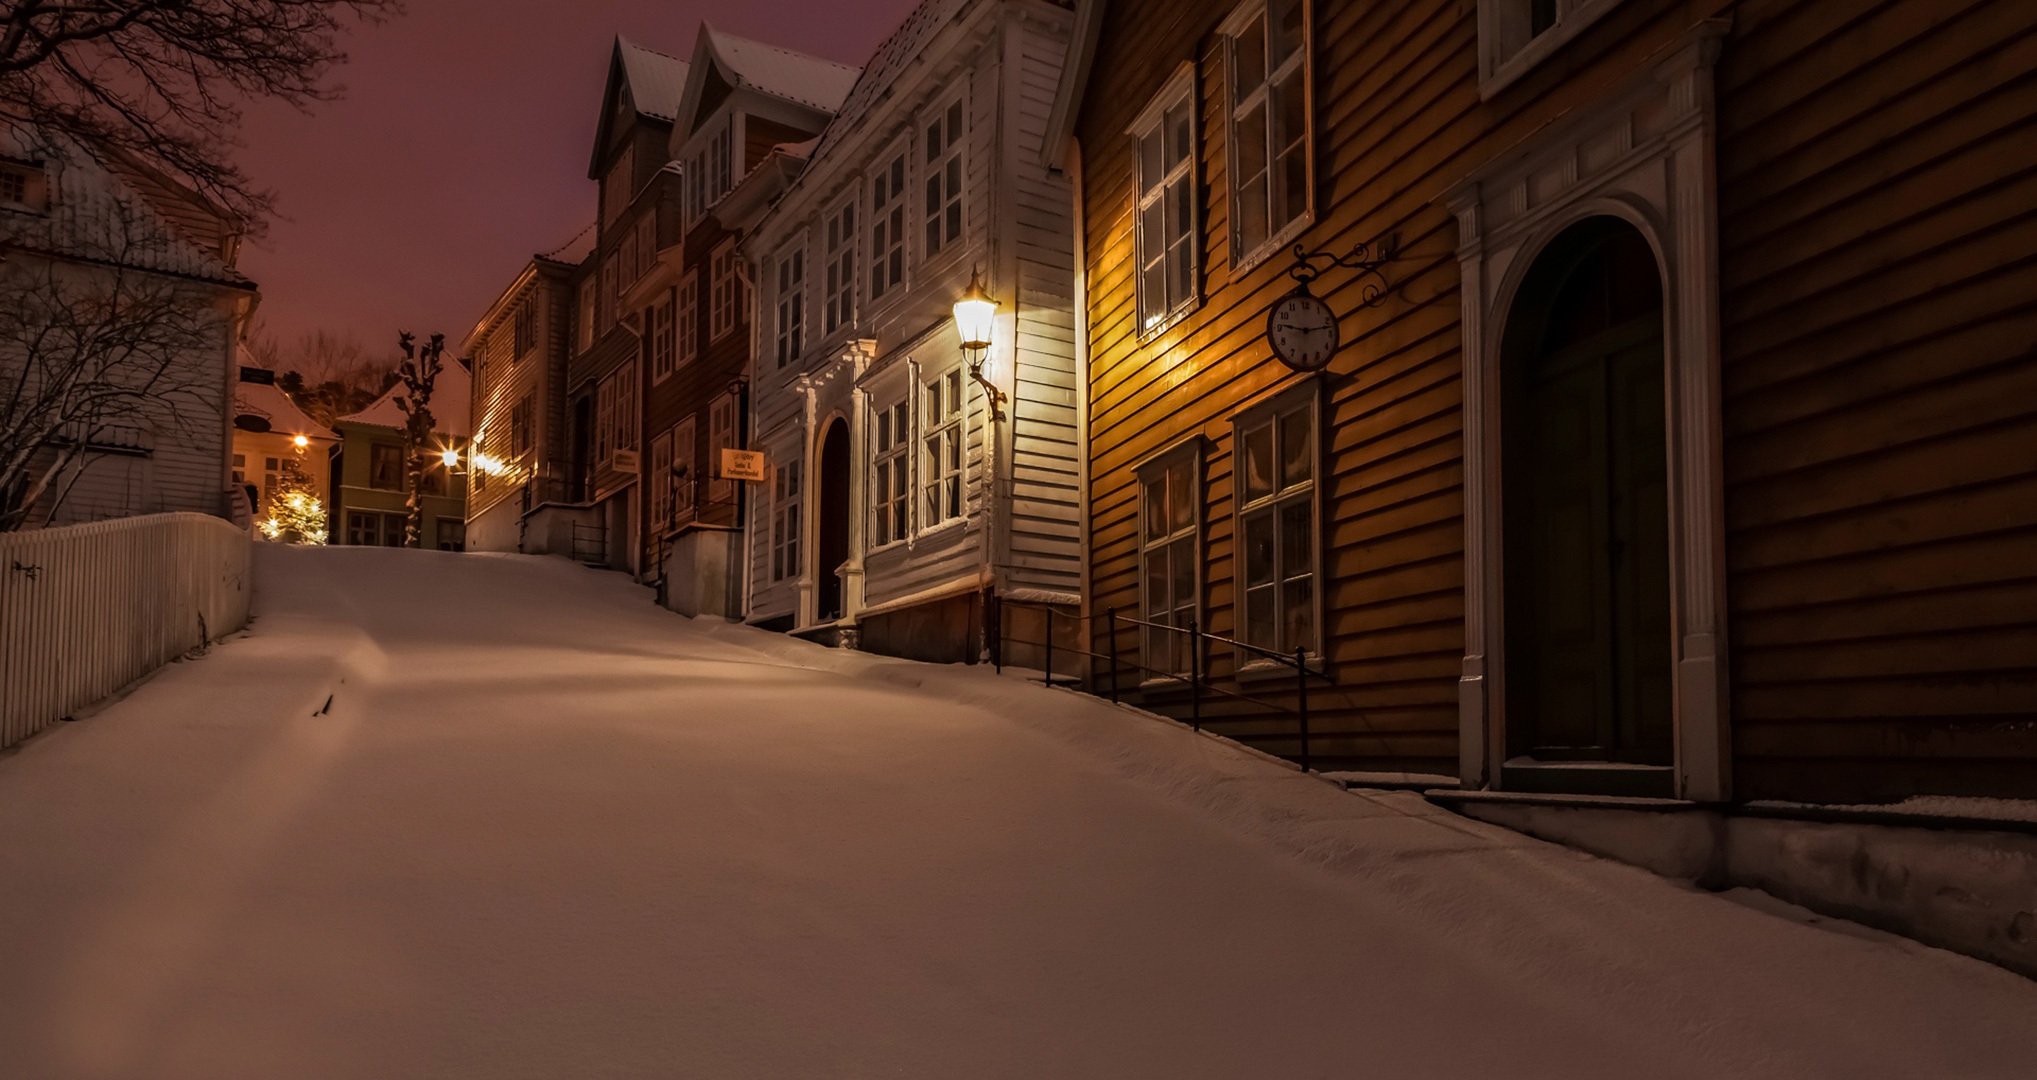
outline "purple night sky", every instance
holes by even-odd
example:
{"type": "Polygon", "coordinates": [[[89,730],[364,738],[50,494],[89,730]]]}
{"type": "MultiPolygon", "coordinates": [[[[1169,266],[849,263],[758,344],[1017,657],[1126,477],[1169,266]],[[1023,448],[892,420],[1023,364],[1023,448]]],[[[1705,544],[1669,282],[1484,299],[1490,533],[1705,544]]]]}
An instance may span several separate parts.
{"type": "Polygon", "coordinates": [[[585,171],[612,38],[617,32],[644,46],[687,56],[703,18],[726,31],[859,65],[911,8],[915,0],[444,0],[410,0],[408,13],[390,23],[358,30],[345,45],[352,61],[336,73],[346,96],[306,117],[286,108],[251,106],[241,160],[260,183],[279,192],[279,216],[264,239],[243,249],[242,266],[262,287],[261,325],[287,346],[314,328],[350,333],[377,349],[403,329],[444,333],[456,343],[533,253],[563,244],[593,218],[596,195],[585,171]]]}

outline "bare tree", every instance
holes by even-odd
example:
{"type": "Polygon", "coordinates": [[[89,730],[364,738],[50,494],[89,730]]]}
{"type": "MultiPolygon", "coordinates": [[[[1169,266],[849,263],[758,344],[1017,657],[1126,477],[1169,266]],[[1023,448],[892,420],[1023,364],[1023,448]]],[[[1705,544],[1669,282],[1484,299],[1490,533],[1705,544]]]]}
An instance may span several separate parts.
{"type": "Polygon", "coordinates": [[[396,382],[396,358],[388,354],[376,355],[353,334],[321,329],[302,335],[294,346],[289,346],[259,325],[248,333],[248,350],[261,366],[283,373],[277,384],[315,421],[330,428],[338,418],[365,408],[396,382]]]}
{"type": "Polygon", "coordinates": [[[110,240],[87,261],[44,255],[0,240],[0,332],[0,532],[51,521],[87,469],[94,446],[117,445],[141,432],[199,446],[218,441],[224,384],[215,361],[193,363],[193,356],[218,357],[230,330],[215,287],[181,277],[136,268],[150,264],[149,249],[163,242],[129,210],[115,210],[110,240]]]}
{"type": "Polygon", "coordinates": [[[346,58],[338,46],[339,31],[352,19],[374,20],[401,10],[399,0],[0,0],[0,118],[29,130],[65,136],[87,145],[129,152],[186,183],[252,228],[259,228],[273,200],[230,160],[242,115],[240,103],[249,97],[283,101],[300,108],[334,97],[339,89],[326,81],[331,69],[346,58]]]}
{"type": "Polygon", "coordinates": [[[394,402],[405,417],[403,448],[407,495],[406,510],[405,547],[421,548],[424,502],[429,465],[426,454],[436,424],[429,405],[437,378],[443,368],[444,335],[434,333],[422,350],[416,348],[413,334],[405,330],[398,336],[404,360],[398,365],[397,376],[407,394],[395,396],[394,402]]]}

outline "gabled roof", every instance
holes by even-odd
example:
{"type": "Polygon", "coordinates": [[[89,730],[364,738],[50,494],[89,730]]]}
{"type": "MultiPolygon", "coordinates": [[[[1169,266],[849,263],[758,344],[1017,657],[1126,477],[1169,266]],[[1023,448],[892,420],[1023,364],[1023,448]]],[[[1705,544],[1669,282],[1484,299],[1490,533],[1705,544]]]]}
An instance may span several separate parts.
{"type": "Polygon", "coordinates": [[[958,14],[972,0],[923,0],[877,49],[836,112],[835,117],[824,131],[812,157],[818,160],[853,128],[860,118],[884,98],[886,92],[910,63],[921,54],[939,30],[958,14]]]}
{"type": "Polygon", "coordinates": [[[674,56],[639,46],[618,35],[614,40],[608,76],[589,166],[589,178],[599,179],[605,149],[609,144],[620,95],[626,93],[631,108],[639,115],[667,123],[673,122],[688,84],[688,63],[674,56]]]}
{"type": "Polygon", "coordinates": [[[538,260],[572,266],[577,266],[593,252],[597,237],[596,222],[590,222],[574,238],[555,248],[537,253],[538,260]]]}
{"type": "Polygon", "coordinates": [[[253,289],[253,284],[234,267],[239,228],[234,220],[192,191],[126,153],[109,149],[97,155],[75,140],[0,124],[0,156],[23,161],[41,161],[51,192],[46,212],[0,216],[0,241],[27,249],[186,277],[241,289],[253,289]]]}
{"type": "MultiPolygon", "coordinates": [[[[448,356],[433,388],[430,410],[435,421],[434,432],[463,439],[471,435],[471,377],[465,366],[448,356]]],[[[405,386],[399,381],[366,408],[350,415],[339,417],[337,422],[371,425],[400,430],[405,426],[406,417],[395,401],[406,394],[405,386]]]]}
{"type": "Polygon", "coordinates": [[[729,85],[831,116],[840,105],[860,76],[860,69],[771,44],[755,41],[719,30],[704,21],[696,38],[687,84],[675,120],[680,132],[674,138],[682,141],[696,124],[709,69],[718,71],[729,85]]]}
{"type": "MultiPolygon", "coordinates": [[[[234,392],[235,416],[257,416],[268,422],[270,431],[282,434],[297,435],[329,440],[338,438],[333,431],[311,419],[274,383],[241,381],[236,383],[234,392]]],[[[253,366],[253,359],[243,347],[240,351],[240,361],[243,366],[253,366]]]]}

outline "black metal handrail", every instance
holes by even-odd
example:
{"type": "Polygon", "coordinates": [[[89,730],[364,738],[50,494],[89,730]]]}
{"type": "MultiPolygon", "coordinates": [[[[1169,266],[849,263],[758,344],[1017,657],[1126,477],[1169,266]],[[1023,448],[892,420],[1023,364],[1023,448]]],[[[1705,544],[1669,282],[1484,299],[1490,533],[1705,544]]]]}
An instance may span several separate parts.
{"type": "MultiPolygon", "coordinates": [[[[1203,695],[1205,690],[1297,717],[1300,768],[1311,771],[1308,679],[1329,677],[1309,667],[1310,652],[1299,646],[1291,654],[1201,630],[1199,620],[1192,618],[1186,627],[1118,614],[1116,607],[1086,615],[1062,615],[1051,602],[1017,601],[997,597],[997,610],[990,622],[993,633],[991,652],[995,670],[1002,674],[1005,642],[1038,646],[1044,649],[1042,683],[1056,685],[1054,623],[1055,617],[1090,623],[1094,641],[1094,622],[1099,618],[1107,620],[1108,653],[1064,646],[1062,650],[1108,663],[1108,700],[1120,703],[1119,669],[1127,666],[1150,677],[1187,684],[1190,696],[1192,729],[1201,731],[1203,695]],[[1203,660],[1203,642],[1229,646],[1281,664],[1295,672],[1296,707],[1292,709],[1225,688],[1211,681],[1203,660]],[[1119,624],[1150,628],[1189,637],[1189,674],[1153,668],[1140,662],[1123,660],[1117,645],[1119,624]],[[1006,604],[1043,611],[1045,623],[1044,642],[1012,637],[1006,633],[1003,609],[1006,604]]],[[[1094,696],[1095,686],[1082,687],[1079,677],[1075,684],[1094,696]]]]}

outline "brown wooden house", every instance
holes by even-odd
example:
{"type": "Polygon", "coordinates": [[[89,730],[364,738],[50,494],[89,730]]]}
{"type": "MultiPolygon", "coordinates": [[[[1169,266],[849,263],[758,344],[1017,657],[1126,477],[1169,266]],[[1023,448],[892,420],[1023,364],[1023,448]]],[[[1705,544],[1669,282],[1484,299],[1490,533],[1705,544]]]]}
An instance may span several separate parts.
{"type": "Polygon", "coordinates": [[[1077,180],[1090,435],[1088,553],[1096,647],[1110,650],[1104,612],[1222,635],[1191,655],[1183,633],[1121,622],[1115,676],[1156,708],[1189,709],[1175,672],[1207,671],[1206,715],[1218,730],[1279,754],[1299,751],[1294,672],[1250,649],[1306,653],[1316,767],[1449,774],[1470,788],[1676,796],[1691,800],[1880,801],[1919,793],[2037,797],[2037,166],[2037,5],[2007,0],[1862,5],[1804,0],[1084,0],[1049,149],[1077,180]],[[1376,271],[1315,263],[1343,344],[1319,374],[1290,370],[1268,344],[1268,312],[1294,289],[1295,248],[1348,256],[1359,243],[1389,252],[1376,271]]]}

